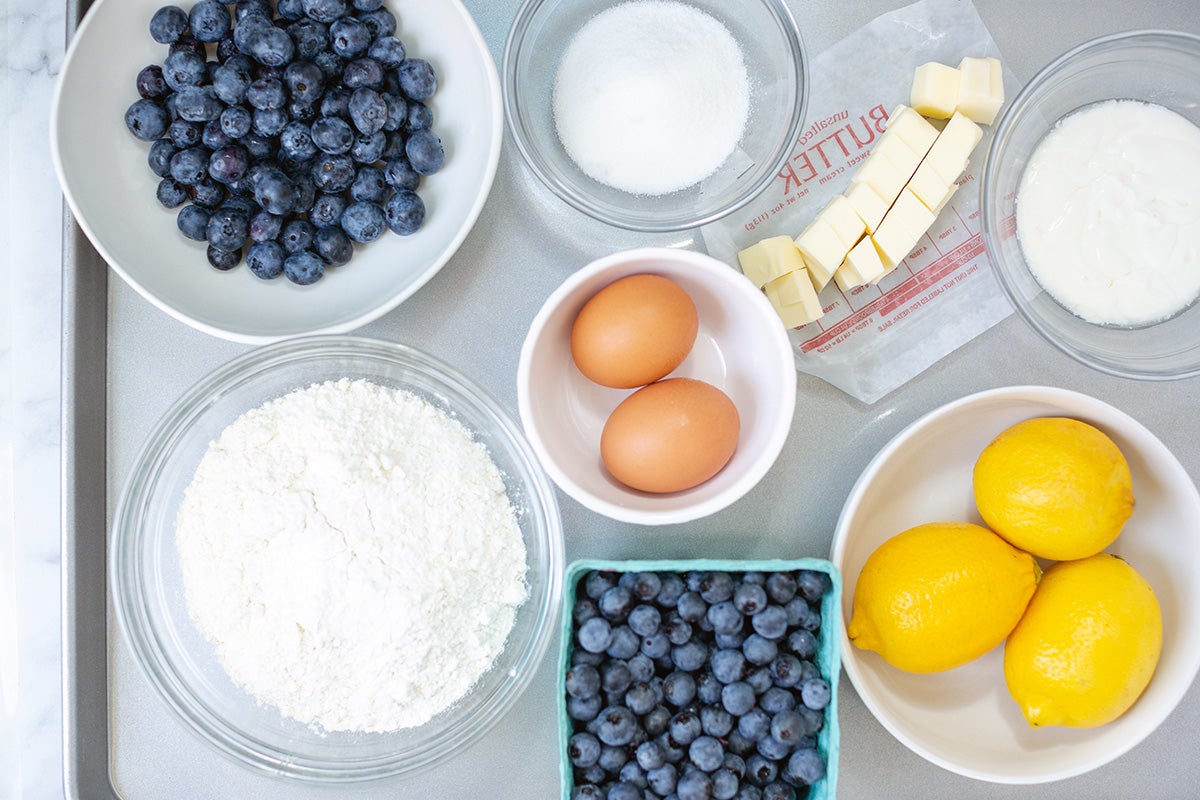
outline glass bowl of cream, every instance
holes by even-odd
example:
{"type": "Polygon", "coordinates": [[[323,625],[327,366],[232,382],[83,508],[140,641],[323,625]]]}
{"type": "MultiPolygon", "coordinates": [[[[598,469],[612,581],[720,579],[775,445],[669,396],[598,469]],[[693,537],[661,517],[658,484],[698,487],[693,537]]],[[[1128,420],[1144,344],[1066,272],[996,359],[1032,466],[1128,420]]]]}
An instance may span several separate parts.
{"type": "Polygon", "coordinates": [[[777,178],[801,133],[808,96],[808,58],[796,23],[783,0],[756,0],[733,4],[716,0],[627,0],[616,4],[599,0],[526,0],[517,12],[504,51],[502,84],[507,125],[522,159],[536,179],[566,204],[601,222],[633,231],[658,233],[686,230],[714,221],[747,204],[777,178]]]}
{"type": "Polygon", "coordinates": [[[1118,376],[1148,380],[1186,378],[1200,373],[1200,37],[1182,32],[1142,30],[1098,38],[1068,51],[1040,71],[1020,92],[999,121],[987,157],[981,188],[982,236],[999,281],[1018,312],[1038,334],[1070,356],[1095,369],[1118,376]]]}

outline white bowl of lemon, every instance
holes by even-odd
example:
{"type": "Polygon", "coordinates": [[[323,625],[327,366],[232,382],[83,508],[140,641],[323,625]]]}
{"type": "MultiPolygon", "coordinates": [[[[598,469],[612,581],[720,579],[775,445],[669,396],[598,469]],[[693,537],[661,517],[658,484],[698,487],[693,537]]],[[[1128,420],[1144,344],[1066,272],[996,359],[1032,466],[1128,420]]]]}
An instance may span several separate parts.
{"type": "Polygon", "coordinates": [[[1200,494],[1183,466],[1147,428],[1111,405],[1067,389],[1026,386],[985,391],[947,404],[916,421],[894,438],[865,469],[846,502],[834,537],[831,559],[844,576],[842,654],[847,675],[870,711],[902,744],[941,767],[975,779],[1014,784],[1043,783],[1079,775],[1115,759],[1149,736],[1186,694],[1200,668],[1200,581],[1195,580],[1200,551],[1200,494]],[[904,603],[928,603],[919,626],[894,617],[904,603]],[[1095,681],[1082,691],[1078,665],[1086,665],[1095,681]],[[1098,614],[1108,621],[1089,629],[1085,621],[1098,614]],[[1056,667],[1047,652],[1069,653],[1056,667]]]}

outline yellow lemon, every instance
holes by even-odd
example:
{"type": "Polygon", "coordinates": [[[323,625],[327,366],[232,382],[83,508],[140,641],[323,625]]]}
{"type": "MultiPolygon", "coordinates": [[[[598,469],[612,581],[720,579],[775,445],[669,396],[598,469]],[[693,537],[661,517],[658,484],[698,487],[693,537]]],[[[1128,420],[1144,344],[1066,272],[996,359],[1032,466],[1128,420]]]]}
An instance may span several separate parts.
{"type": "Polygon", "coordinates": [[[1118,535],[1135,507],[1129,467],[1117,445],[1104,432],[1075,419],[1046,417],[1027,420],[1005,430],[983,450],[974,467],[973,480],[976,504],[985,524],[1015,546],[1039,557],[1054,560],[1071,560],[1089,557],[1105,549],[1118,535]]]}
{"type": "Polygon", "coordinates": [[[1104,553],[1080,561],[1060,562],[1047,569],[1027,610],[1005,645],[1004,676],[1010,693],[1031,726],[1093,727],[1114,720],[1131,707],[1149,683],[1157,665],[1162,645],[1161,609],[1151,587],[1135,569],[1117,557],[1104,553]]]}
{"type": "Polygon", "coordinates": [[[857,580],[847,634],[856,647],[877,652],[891,665],[915,673],[939,672],[965,664],[1003,642],[1018,622],[1036,588],[1039,568],[1032,556],[1013,547],[988,529],[968,523],[947,522],[923,524],[905,531],[884,542],[868,558],[857,580]]]}

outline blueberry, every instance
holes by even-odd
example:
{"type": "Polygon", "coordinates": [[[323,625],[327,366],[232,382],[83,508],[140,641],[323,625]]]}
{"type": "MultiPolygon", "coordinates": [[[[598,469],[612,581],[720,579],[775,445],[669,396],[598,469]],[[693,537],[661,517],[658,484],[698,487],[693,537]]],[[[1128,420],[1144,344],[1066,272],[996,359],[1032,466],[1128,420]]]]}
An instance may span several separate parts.
{"type": "Polygon", "coordinates": [[[408,98],[421,101],[425,100],[433,96],[437,89],[437,80],[431,65],[424,59],[410,59],[405,60],[397,69],[397,77],[401,88],[408,98]]]}
{"type": "Polygon", "coordinates": [[[792,632],[787,639],[787,645],[789,650],[801,659],[809,660],[815,656],[818,650],[818,642],[814,634],[807,630],[801,629],[792,632]]]}
{"type": "Polygon", "coordinates": [[[628,620],[629,627],[640,636],[649,636],[659,631],[662,621],[661,612],[652,605],[641,604],[633,608],[629,615],[628,620]]]}
{"type": "Polygon", "coordinates": [[[143,98],[134,102],[126,111],[124,119],[128,130],[137,138],[144,141],[153,141],[163,138],[167,131],[170,120],[168,113],[164,107],[154,100],[143,98]]]}
{"type": "Polygon", "coordinates": [[[798,627],[811,632],[819,630],[821,623],[821,616],[820,611],[812,606],[802,597],[797,596],[784,606],[787,613],[789,626],[798,627]]]}
{"type": "Polygon", "coordinates": [[[247,88],[246,95],[246,101],[253,109],[281,109],[286,105],[287,99],[286,89],[282,80],[274,77],[260,77],[251,82],[247,88]]]}
{"type": "Polygon", "coordinates": [[[209,155],[206,149],[199,146],[178,151],[170,158],[169,167],[170,176],[175,180],[186,185],[194,185],[200,182],[207,174],[208,159],[209,155]]]}
{"type": "Polygon", "coordinates": [[[670,642],[676,645],[683,644],[691,638],[692,634],[692,629],[690,624],[679,616],[677,612],[672,612],[667,618],[663,625],[663,630],[670,642]]]}
{"type": "Polygon", "coordinates": [[[141,69],[136,78],[136,87],[140,97],[147,99],[160,99],[169,94],[170,89],[166,83],[161,67],[157,65],[150,65],[141,69]]]}
{"type": "Polygon", "coordinates": [[[372,164],[381,160],[386,146],[387,136],[382,132],[377,132],[373,134],[356,137],[349,152],[354,161],[361,164],[372,164]]]}
{"type": "Polygon", "coordinates": [[[589,620],[579,627],[576,636],[577,641],[584,650],[596,653],[605,651],[608,647],[612,640],[612,632],[610,624],[607,620],[598,617],[589,620]]]}
{"type": "Polygon", "coordinates": [[[374,59],[367,57],[355,59],[346,63],[342,72],[342,82],[351,89],[366,88],[381,88],[385,80],[385,72],[382,66],[374,59]]]}
{"type": "Polygon", "coordinates": [[[177,53],[188,53],[203,60],[207,59],[207,52],[204,43],[198,41],[189,34],[185,33],[169,45],[168,52],[168,57],[177,53]]]}
{"type": "Polygon", "coordinates": [[[252,127],[254,132],[265,137],[274,137],[280,134],[289,121],[289,114],[284,109],[254,109],[252,127]]]}
{"type": "Polygon", "coordinates": [[[297,161],[302,161],[313,157],[319,152],[312,140],[310,127],[303,122],[293,121],[286,124],[279,135],[279,146],[282,154],[297,161]]]}
{"type": "Polygon", "coordinates": [[[624,703],[627,708],[639,716],[648,713],[657,705],[657,698],[649,683],[640,681],[633,683],[626,692],[624,698],[624,703]]]}
{"type": "Polygon", "coordinates": [[[179,91],[188,86],[199,86],[207,76],[207,67],[205,58],[186,51],[180,51],[167,56],[162,66],[162,72],[163,80],[171,90],[179,91]]]}
{"type": "Polygon", "coordinates": [[[679,778],[676,788],[676,794],[679,800],[707,800],[712,797],[712,781],[710,776],[699,770],[686,772],[679,778]]]}
{"type": "Polygon", "coordinates": [[[398,158],[388,161],[385,167],[385,180],[396,189],[415,190],[419,185],[421,176],[416,173],[406,158],[398,158]]]}
{"type": "Polygon", "coordinates": [[[250,157],[245,148],[237,145],[233,145],[214,151],[210,157],[207,169],[210,176],[220,183],[227,184],[240,178],[250,167],[250,157]]]}
{"type": "MultiPolygon", "coordinates": [[[[382,170],[372,166],[365,166],[360,168],[349,190],[352,201],[365,201],[380,204],[390,192],[382,170]]],[[[638,635],[646,635],[640,631],[638,635]]]]}
{"type": "MultiPolygon", "coordinates": [[[[378,62],[386,70],[396,69],[405,60],[406,54],[404,46],[400,40],[392,34],[375,38],[370,44],[366,54],[378,62]]],[[[365,29],[366,23],[359,22],[365,29]]]]}
{"type": "MultiPolygon", "coordinates": [[[[735,754],[739,756],[745,757],[755,752],[755,742],[742,734],[737,726],[735,727],[726,738],[726,747],[729,753],[735,754]]],[[[738,723],[739,727],[741,722],[739,719],[738,723]]]]}
{"type": "Polygon", "coordinates": [[[618,785],[634,786],[637,791],[630,795],[631,800],[644,800],[641,790],[648,786],[645,770],[634,760],[628,760],[621,768],[618,774],[618,785]]]}
{"type": "Polygon", "coordinates": [[[385,8],[378,9],[358,14],[357,18],[367,26],[373,39],[394,34],[397,26],[395,16],[385,8]]]}
{"type": "Polygon", "coordinates": [[[312,57],[312,62],[320,68],[328,84],[342,79],[346,65],[344,60],[331,50],[323,50],[312,57]]]}
{"type": "Polygon", "coordinates": [[[759,697],[759,706],[770,715],[795,708],[797,702],[793,693],[782,687],[773,686],[759,697]]]}
{"type": "Polygon", "coordinates": [[[284,262],[284,276],[297,285],[310,285],[323,278],[325,267],[324,262],[315,254],[310,251],[303,251],[287,256],[284,262]]]}
{"type": "MultiPolygon", "coordinates": [[[[254,199],[264,210],[276,215],[286,215],[294,211],[299,196],[299,192],[294,182],[279,169],[268,169],[261,173],[253,185],[254,199]]],[[[307,243],[299,247],[287,251],[291,253],[298,249],[306,249],[307,243]]]]}
{"type": "Polygon", "coordinates": [[[742,680],[727,684],[722,690],[721,701],[724,708],[731,714],[735,716],[742,716],[755,706],[755,693],[749,684],[742,680]]]}
{"type": "Polygon", "coordinates": [[[606,796],[606,800],[643,800],[643,794],[641,789],[632,783],[624,781],[620,781],[611,785],[606,796]]]}
{"type": "Polygon", "coordinates": [[[252,132],[240,140],[240,144],[247,149],[252,158],[257,159],[272,158],[275,152],[276,144],[271,137],[265,137],[252,132]]]}
{"type": "Polygon", "coordinates": [[[635,753],[636,763],[649,773],[651,771],[663,766],[666,762],[666,756],[661,744],[655,741],[645,741],[636,748],[635,753]]]}
{"type": "MultiPolygon", "coordinates": [[[[256,28],[249,36],[244,51],[262,65],[276,67],[280,67],[288,63],[294,57],[295,47],[293,42],[284,29],[271,26],[256,28]]],[[[251,14],[245,19],[259,19],[261,15],[251,14]]]]}
{"type": "Polygon", "coordinates": [[[696,767],[705,772],[712,772],[718,769],[723,762],[725,752],[720,742],[712,736],[702,735],[693,741],[689,747],[689,758],[696,767]]]}
{"type": "Polygon", "coordinates": [[[800,570],[796,577],[799,593],[811,603],[819,603],[826,593],[830,591],[832,587],[831,578],[825,573],[812,570],[800,570]]]}
{"type": "Polygon", "coordinates": [[[248,236],[248,223],[249,215],[240,209],[225,205],[216,209],[211,213],[206,232],[208,241],[217,248],[228,251],[239,250],[245,243],[248,236]]]}
{"type": "Polygon", "coordinates": [[[391,161],[395,159],[404,159],[407,163],[407,158],[404,150],[406,142],[406,134],[401,130],[386,133],[386,145],[381,158],[385,161],[391,161]]]}
{"type": "Polygon", "coordinates": [[[778,741],[786,745],[792,745],[799,739],[806,734],[807,726],[801,715],[794,710],[786,710],[776,714],[772,719],[771,726],[771,736],[778,741]]]}
{"type": "Polygon", "coordinates": [[[770,733],[771,716],[759,707],[754,707],[738,719],[737,730],[743,737],[752,742],[756,742],[770,733]]]}
{"type": "MultiPolygon", "coordinates": [[[[639,652],[641,643],[639,638],[627,625],[622,625],[613,629],[612,641],[606,651],[610,657],[624,660],[632,657],[639,652]]],[[[379,213],[379,228],[381,234],[384,225],[382,209],[379,213]]],[[[369,205],[378,208],[374,203],[356,203],[347,208],[347,212],[358,205],[369,205]]],[[[343,213],[343,229],[346,229],[346,213],[343,213]]],[[[354,233],[348,230],[347,234],[354,238],[354,233]]]]}
{"type": "Polygon", "coordinates": [[[223,110],[219,118],[222,131],[228,136],[234,139],[241,138],[251,131],[253,119],[251,114],[244,106],[232,105],[223,110]]]}
{"type": "Polygon", "coordinates": [[[700,669],[708,658],[708,646],[694,639],[686,643],[672,648],[670,658],[676,668],[687,671],[695,671],[700,669]]]}
{"type": "Polygon", "coordinates": [[[566,710],[569,717],[574,720],[584,722],[591,721],[597,717],[602,705],[602,699],[598,693],[597,695],[587,698],[566,697],[566,710]]]}
{"type": "Polygon", "coordinates": [[[762,586],[752,583],[741,583],[735,590],[732,603],[741,614],[751,615],[759,611],[767,605],[767,593],[762,586]]]}
{"type": "Polygon", "coordinates": [[[328,24],[347,14],[349,10],[346,0],[302,0],[301,6],[308,17],[317,21],[328,24]]]}
{"type": "Polygon", "coordinates": [[[677,785],[677,772],[673,764],[665,764],[657,768],[647,771],[647,782],[650,789],[661,797],[666,797],[674,793],[677,785]]]}
{"type": "Polygon", "coordinates": [[[324,24],[308,18],[304,18],[296,21],[286,27],[286,31],[292,39],[295,46],[295,56],[302,61],[309,61],[319,53],[327,49],[329,45],[328,34],[328,27],[324,24]]]}
{"type": "Polygon", "coordinates": [[[747,773],[746,777],[750,784],[757,787],[764,787],[775,781],[779,772],[777,764],[756,753],[746,758],[747,773]]]}
{"type": "MultiPolygon", "coordinates": [[[[203,145],[211,150],[215,150],[232,145],[236,140],[229,136],[224,130],[219,119],[209,121],[203,125],[201,137],[201,141],[203,145]]],[[[245,139],[252,134],[247,134],[241,138],[245,139]]]]}
{"type": "MultiPolygon", "coordinates": [[[[577,625],[591,618],[599,616],[599,610],[595,601],[590,598],[583,597],[576,600],[573,611],[573,618],[577,625]]],[[[342,203],[342,209],[344,212],[345,200],[341,195],[323,195],[323,197],[330,198],[338,198],[342,203]]],[[[314,210],[310,210],[310,220],[317,224],[311,217],[316,209],[314,203],[314,210]]],[[[327,214],[332,209],[326,208],[323,213],[327,214]]],[[[337,215],[337,219],[340,219],[340,210],[337,215]]]]}
{"type": "Polygon", "coordinates": [[[198,0],[189,13],[189,24],[193,37],[199,41],[209,43],[216,43],[229,34],[232,23],[230,15],[226,7],[218,0],[198,0]]]}
{"type": "Polygon", "coordinates": [[[600,741],[611,746],[622,746],[628,744],[633,738],[637,725],[634,713],[628,708],[621,706],[610,706],[601,711],[598,717],[597,735],[600,741]]]}
{"type": "Polygon", "coordinates": [[[751,617],[751,624],[755,632],[767,639],[774,640],[780,639],[785,635],[787,628],[787,613],[782,606],[770,605],[751,617]]]}
{"type": "Polygon", "coordinates": [[[745,657],[741,651],[729,649],[721,649],[712,654],[710,665],[713,675],[724,684],[730,684],[743,680],[747,672],[747,665],[745,657]]]}
{"type": "Polygon", "coordinates": [[[642,654],[638,654],[626,661],[627,666],[629,669],[633,680],[648,681],[652,679],[655,675],[655,666],[651,658],[642,654]]]}
{"type": "Polygon", "coordinates": [[[801,677],[801,662],[795,655],[784,653],[777,656],[771,663],[769,667],[771,675],[775,684],[780,687],[789,688],[797,685],[801,677]]]}
{"type": "Polygon", "coordinates": [[[344,86],[338,85],[327,90],[321,100],[320,112],[323,116],[332,117],[344,117],[349,115],[349,103],[352,91],[344,86]]]}
{"type": "Polygon", "coordinates": [[[707,620],[712,626],[713,631],[718,634],[732,634],[741,630],[744,621],[742,616],[731,601],[726,600],[710,606],[706,614],[707,620]]]}
{"type": "Polygon", "coordinates": [[[695,679],[689,673],[680,671],[672,671],[663,680],[663,692],[665,701],[676,708],[682,708],[688,705],[695,698],[697,688],[695,679]]]}
{"type": "Polygon", "coordinates": [[[267,280],[276,278],[283,274],[285,255],[281,246],[276,241],[265,241],[252,244],[247,250],[247,264],[251,272],[260,279],[267,280]]]}
{"type": "Polygon", "coordinates": [[[314,240],[316,252],[329,266],[340,266],[348,263],[353,254],[353,246],[350,239],[339,226],[333,226],[318,229],[314,240]]]}
{"type": "Polygon", "coordinates": [[[197,241],[205,241],[207,226],[210,214],[208,210],[193,204],[189,204],[182,207],[177,216],[177,227],[185,237],[197,241]]]}
{"type": "Polygon", "coordinates": [[[284,71],[284,82],[293,101],[305,104],[314,104],[321,99],[325,88],[325,78],[319,67],[310,61],[296,61],[287,65],[284,71]]]}
{"type": "Polygon", "coordinates": [[[370,135],[383,130],[388,117],[388,107],[383,98],[379,93],[369,88],[358,88],[352,93],[349,104],[349,113],[351,121],[361,134],[370,135]]]}
{"type": "Polygon", "coordinates": [[[384,0],[351,0],[351,4],[356,11],[375,11],[383,6],[384,0]]]}
{"type": "MultiPolygon", "coordinates": [[[[427,176],[435,173],[443,167],[445,157],[442,145],[437,136],[428,130],[414,131],[407,139],[405,146],[405,152],[413,168],[418,174],[427,176]]],[[[709,602],[715,602],[702,594],[703,598],[709,602]]]]}
{"type": "Polygon", "coordinates": [[[791,574],[784,572],[776,572],[768,576],[765,585],[766,591],[772,601],[781,605],[788,603],[797,593],[797,581],[791,574]]]}
{"type": "MultiPolygon", "coordinates": [[[[702,575],[699,586],[700,595],[706,602],[711,604],[731,600],[736,586],[731,576],[725,572],[707,572],[702,575]]],[[[433,136],[426,132],[418,132],[410,136],[409,143],[415,138],[433,136]]]]}
{"type": "Polygon", "coordinates": [[[187,13],[177,6],[166,6],[158,9],[152,16],[149,25],[149,29],[152,39],[161,44],[169,44],[178,40],[186,31],[189,23],[187,13]]]}
{"type": "Polygon", "coordinates": [[[731,634],[727,634],[719,633],[713,635],[718,648],[740,650],[747,636],[744,630],[739,630],[731,634]]]}
{"type": "Polygon", "coordinates": [[[331,193],[346,191],[352,183],[356,175],[355,163],[348,155],[325,155],[318,158],[313,162],[310,174],[312,184],[316,190],[331,193]]]}
{"type": "Polygon", "coordinates": [[[634,606],[632,593],[625,587],[617,585],[605,590],[598,599],[599,607],[602,615],[615,622],[624,622],[628,617],[634,606]]]}
{"type": "Polygon", "coordinates": [[[706,705],[701,709],[700,716],[704,733],[720,739],[727,736],[733,728],[734,722],[733,716],[723,708],[719,706],[706,705]]]}
{"type": "Polygon", "coordinates": [[[235,46],[240,54],[253,58],[252,47],[255,39],[275,27],[270,15],[259,11],[250,10],[249,12],[239,17],[237,23],[232,30],[235,46]]]}
{"type": "Polygon", "coordinates": [[[256,13],[269,17],[273,15],[273,9],[269,0],[236,0],[234,16],[235,20],[239,21],[249,14],[256,13]]]}
{"type": "Polygon", "coordinates": [[[240,249],[227,250],[217,247],[210,243],[207,248],[206,253],[207,258],[211,266],[221,271],[227,271],[237,266],[240,262],[242,257],[242,253],[240,249]]]}
{"type": "Polygon", "coordinates": [[[696,712],[690,709],[684,709],[676,714],[671,720],[668,727],[668,732],[671,739],[677,746],[686,747],[698,738],[702,733],[702,724],[696,712]]]}
{"type": "Polygon", "coordinates": [[[831,688],[828,682],[819,677],[806,679],[801,686],[801,698],[805,706],[814,710],[821,710],[828,706],[832,698],[831,688]]]}
{"type": "MultiPolygon", "coordinates": [[[[327,194],[323,193],[318,196],[309,212],[309,221],[319,229],[331,226],[338,226],[342,215],[347,205],[346,199],[341,194],[327,194]]],[[[579,624],[588,620],[579,619],[579,624]]]]}
{"type": "Polygon", "coordinates": [[[218,119],[225,106],[216,95],[212,86],[187,86],[177,92],[176,110],[180,118],[190,121],[205,122],[218,119]]]}
{"type": "Polygon", "coordinates": [[[197,205],[209,209],[213,209],[223,204],[229,197],[224,186],[208,178],[204,178],[199,182],[189,187],[189,193],[193,202],[197,205]]]}
{"type": "Polygon", "coordinates": [[[248,237],[255,242],[262,242],[276,240],[282,230],[283,218],[264,210],[256,213],[251,217],[248,226],[248,237]]]}
{"type": "Polygon", "coordinates": [[[177,150],[174,144],[168,139],[157,139],[150,147],[147,157],[147,162],[152,172],[159,177],[167,177],[170,173],[170,160],[177,150]]]}
{"type": "Polygon", "coordinates": [[[570,737],[567,747],[568,758],[571,764],[577,767],[585,768],[596,764],[599,758],[601,750],[601,745],[598,739],[590,733],[584,732],[577,732],[570,737]]]}
{"type": "Polygon", "coordinates": [[[303,0],[276,0],[276,11],[282,19],[291,20],[298,20],[304,17],[304,7],[303,0]]]}
{"type": "Polygon", "coordinates": [[[768,666],[763,666],[751,671],[745,678],[745,682],[750,685],[756,695],[762,694],[773,685],[774,679],[768,666]]]}
{"type": "Polygon", "coordinates": [[[345,16],[333,21],[329,28],[329,36],[330,46],[333,51],[344,58],[349,60],[364,55],[372,44],[371,32],[367,25],[354,17],[345,16]]]}
{"type": "Polygon", "coordinates": [[[694,623],[704,618],[707,611],[707,605],[697,592],[693,591],[688,591],[679,597],[677,605],[677,610],[681,618],[690,623],[694,623]]]}
{"type": "Polygon", "coordinates": [[[732,772],[726,769],[720,769],[712,774],[713,788],[712,796],[714,800],[730,800],[734,797],[738,790],[740,783],[736,775],[732,772]]]}
{"type": "Polygon", "coordinates": [[[706,672],[701,676],[697,682],[697,696],[701,702],[708,704],[720,704],[721,694],[725,684],[721,683],[711,672],[706,672]]]}
{"type": "Polygon", "coordinates": [[[575,697],[586,698],[596,695],[600,689],[600,674],[593,665],[580,665],[569,669],[565,676],[565,686],[567,693],[575,697]]]}
{"type": "Polygon", "coordinates": [[[796,786],[811,786],[821,780],[826,774],[825,763],[819,752],[813,749],[801,749],[793,753],[788,760],[783,772],[784,779],[796,786]]]}
{"type": "Polygon", "coordinates": [[[420,197],[410,190],[398,188],[385,205],[385,214],[388,227],[395,233],[401,235],[409,235],[419,229],[425,218],[425,206],[420,197]]]}
{"type": "MultiPolygon", "coordinates": [[[[606,800],[604,792],[594,783],[585,783],[575,785],[570,796],[570,800],[606,800]]],[[[596,766],[586,769],[585,774],[595,770],[600,770],[596,777],[597,781],[603,780],[605,776],[604,770],[596,766]]]]}
{"type": "Polygon", "coordinates": [[[747,637],[742,647],[746,660],[752,664],[761,666],[770,663],[778,655],[778,646],[775,642],[757,633],[753,633],[747,637]]]}
{"type": "Polygon", "coordinates": [[[386,116],[382,127],[384,131],[392,132],[400,130],[404,125],[408,112],[408,104],[400,95],[391,93],[386,91],[379,93],[386,107],[386,116]]]}
{"type": "Polygon", "coordinates": [[[313,142],[321,151],[331,155],[340,155],[350,150],[354,140],[354,132],[350,125],[344,121],[335,117],[320,117],[311,124],[311,133],[313,142]]]}
{"type": "Polygon", "coordinates": [[[294,181],[298,191],[298,197],[293,212],[298,215],[306,215],[311,208],[316,199],[316,190],[310,180],[307,179],[308,169],[306,168],[298,172],[290,172],[289,175],[294,181]]]}

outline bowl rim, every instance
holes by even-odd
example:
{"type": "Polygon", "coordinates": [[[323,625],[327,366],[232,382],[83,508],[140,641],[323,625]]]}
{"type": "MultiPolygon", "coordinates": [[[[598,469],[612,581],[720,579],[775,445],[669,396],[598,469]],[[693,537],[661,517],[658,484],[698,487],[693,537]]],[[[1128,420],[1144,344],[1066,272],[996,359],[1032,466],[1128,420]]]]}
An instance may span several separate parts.
{"type": "Polygon", "coordinates": [[[806,120],[810,90],[809,59],[802,35],[790,9],[782,0],[759,0],[765,9],[775,17],[791,47],[791,60],[798,76],[798,100],[794,114],[778,152],[770,159],[770,167],[758,183],[748,186],[729,203],[694,216],[657,219],[636,219],[602,210],[584,196],[567,190],[555,176],[543,168],[531,144],[523,134],[524,118],[518,107],[519,88],[516,78],[516,65],[530,21],[544,6],[558,0],[523,0],[509,29],[502,54],[504,115],[509,133],[521,155],[521,159],[542,185],[571,207],[601,222],[628,230],[644,233],[665,233],[682,231],[704,226],[725,217],[743,207],[760,195],[788,161],[806,120]]]}
{"type": "Polygon", "coordinates": [[[192,734],[229,759],[272,776],[320,784],[361,783],[423,771],[455,751],[471,745],[506,715],[531,683],[554,638],[561,601],[565,551],[562,520],[554,490],[518,423],[487,391],[458,370],[417,348],[394,342],[363,337],[320,334],[290,339],[243,353],[211,371],[180,396],[157,421],[135,457],[115,508],[108,551],[112,601],[116,620],[139,671],[192,734]],[[376,359],[413,368],[470,397],[497,426],[496,434],[509,442],[530,478],[528,504],[545,532],[546,577],[543,590],[532,589],[528,604],[541,597],[528,645],[508,670],[509,678],[461,723],[404,752],[342,759],[302,755],[251,736],[208,707],[191,688],[158,642],[158,630],[150,620],[151,592],[145,588],[144,573],[154,567],[135,554],[147,535],[137,522],[144,503],[171,454],[174,443],[225,393],[282,365],[303,363],[315,357],[340,356],[376,359]]]}
{"type": "MultiPolygon", "coordinates": [[[[1186,476],[1187,472],[1162,441],[1133,416],[1098,398],[1067,388],[1030,384],[997,387],[969,394],[950,401],[924,414],[903,428],[872,458],[855,482],[839,515],[830,549],[830,561],[843,573],[849,524],[879,471],[911,439],[946,417],[964,408],[1000,400],[1019,399],[1054,405],[1067,401],[1109,415],[1137,431],[1158,456],[1165,456],[1169,466],[1186,476]]],[[[1142,742],[1162,724],[1183,699],[1200,671],[1200,653],[1194,658],[1190,668],[1191,678],[1175,686],[1158,712],[1154,714],[1144,730],[1135,731],[1113,750],[1080,764],[1041,775],[1013,775],[965,767],[933,751],[908,737],[879,706],[873,693],[863,690],[863,676],[859,668],[858,655],[847,634],[845,613],[839,608],[840,621],[841,663],[856,692],[873,716],[893,737],[922,758],[947,770],[970,778],[999,784],[1026,785],[1052,782],[1082,775],[1115,760],[1142,742]]],[[[1200,492],[1189,478],[1191,504],[1200,509],[1200,492]]]]}
{"type": "Polygon", "coordinates": [[[133,277],[117,260],[80,210],[80,205],[68,177],[60,148],[63,107],[62,97],[82,42],[104,5],[117,5],[118,0],[96,0],[88,9],[69,42],[51,93],[48,140],[51,159],[57,180],[69,210],[68,224],[73,220],[85,234],[88,241],[111,269],[148,302],[171,317],[203,333],[234,342],[258,345],[269,344],[297,336],[348,333],[389,313],[414,294],[438,273],[459,249],[475,225],[490,194],[498,168],[503,137],[503,103],[498,70],[476,21],[460,0],[440,0],[452,6],[463,19],[465,32],[480,55],[480,63],[486,76],[488,105],[492,113],[486,166],[475,199],[459,227],[444,249],[413,282],[374,307],[350,319],[279,334],[252,334],[201,320],[176,308],[133,277]]]}
{"type": "Polygon", "coordinates": [[[689,522],[712,514],[732,504],[749,492],[773,466],[790,433],[795,408],[797,379],[793,353],[786,328],[779,322],[777,336],[773,336],[775,355],[784,384],[778,413],[770,423],[771,431],[767,443],[752,460],[746,474],[722,492],[682,509],[636,510],[595,496],[578,485],[554,459],[542,436],[532,405],[531,376],[533,354],[549,320],[568,296],[596,275],[625,263],[646,260],[669,261],[702,271],[726,283],[730,291],[747,300],[767,320],[777,320],[776,313],[763,293],[730,266],[704,253],[668,247],[643,247],[614,253],[594,260],[572,274],[550,294],[531,322],[521,349],[517,373],[518,409],[525,432],[544,468],[558,487],[589,510],[618,521],[647,525],[662,525],[689,522]]]}
{"type": "Polygon", "coordinates": [[[1084,53],[1141,40],[1164,40],[1188,44],[1194,48],[1200,48],[1200,35],[1165,29],[1146,28],[1128,30],[1096,37],[1075,46],[1059,55],[1044,66],[1024,85],[996,122],[993,137],[986,153],[980,186],[981,233],[986,253],[993,267],[993,273],[1012,306],[1029,327],[1046,342],[1083,365],[1114,377],[1151,381],[1180,380],[1200,375],[1200,359],[1193,365],[1167,371],[1114,362],[1072,345],[1057,337],[1027,305],[1019,300],[1019,293],[1008,273],[1009,267],[1000,255],[999,232],[992,226],[992,217],[999,217],[997,206],[999,202],[988,189],[993,185],[1000,160],[999,151],[1006,145],[1017,118],[1048,79],[1084,53]]]}

